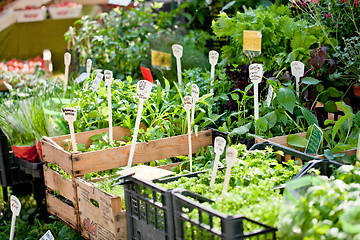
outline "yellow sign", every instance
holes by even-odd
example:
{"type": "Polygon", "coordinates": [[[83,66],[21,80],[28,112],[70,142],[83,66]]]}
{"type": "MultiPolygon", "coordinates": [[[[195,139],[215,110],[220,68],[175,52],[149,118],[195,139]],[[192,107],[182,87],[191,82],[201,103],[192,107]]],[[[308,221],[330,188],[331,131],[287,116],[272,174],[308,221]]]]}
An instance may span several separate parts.
{"type": "Polygon", "coordinates": [[[261,52],[261,40],[262,36],[261,32],[257,31],[250,31],[244,30],[243,33],[243,51],[256,51],[261,52]]]}
{"type": "Polygon", "coordinates": [[[152,65],[155,66],[167,68],[170,68],[171,66],[171,55],[172,54],[163,52],[152,50],[151,49],[151,53],[152,65]]]}

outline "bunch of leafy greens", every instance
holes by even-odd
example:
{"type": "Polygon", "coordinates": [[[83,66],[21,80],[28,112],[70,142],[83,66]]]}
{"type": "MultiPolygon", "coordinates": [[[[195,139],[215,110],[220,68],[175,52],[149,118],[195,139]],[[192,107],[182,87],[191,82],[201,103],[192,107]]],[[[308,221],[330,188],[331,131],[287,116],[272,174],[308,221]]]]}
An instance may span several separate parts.
{"type": "Polygon", "coordinates": [[[309,58],[310,50],[313,44],[323,41],[323,34],[320,27],[310,24],[305,20],[294,20],[288,7],[283,5],[273,5],[266,8],[259,7],[255,10],[250,9],[242,13],[238,12],[234,17],[230,17],[222,11],[218,20],[213,22],[212,27],[217,37],[230,37],[230,44],[226,45],[222,48],[223,65],[227,65],[240,62],[245,63],[249,63],[249,59],[243,52],[243,30],[251,30],[260,31],[262,36],[262,46],[261,55],[252,60],[262,63],[265,71],[275,71],[288,66],[291,62],[296,60],[304,62],[309,58]]]}
{"type": "Polygon", "coordinates": [[[47,127],[41,99],[37,97],[21,100],[17,101],[9,100],[3,103],[0,108],[0,124],[1,128],[4,132],[9,140],[10,144],[15,145],[27,145],[35,143],[35,138],[41,139],[42,136],[48,136],[47,127]]]}
{"type": "MultiPolygon", "coordinates": [[[[271,188],[290,180],[296,173],[300,171],[300,167],[292,160],[285,163],[279,163],[276,156],[283,152],[276,152],[269,148],[265,150],[246,151],[245,145],[236,145],[240,156],[236,164],[232,169],[230,183],[228,193],[221,201],[216,201],[212,203],[206,203],[207,206],[229,215],[242,214],[252,219],[260,221],[271,226],[276,226],[277,218],[280,208],[282,196],[278,190],[271,190],[271,188]]],[[[188,178],[183,177],[176,181],[164,184],[162,186],[169,189],[179,188],[183,188],[202,195],[213,200],[218,199],[221,195],[224,179],[224,170],[219,170],[213,188],[209,188],[211,171],[209,170],[204,173],[200,173],[198,177],[188,178]]],[[[189,213],[189,217],[197,219],[199,217],[195,210],[189,213]]],[[[215,226],[221,230],[220,222],[215,222],[215,226]]],[[[244,226],[247,231],[255,230],[248,226],[244,226]]],[[[225,160],[220,161],[225,165],[225,160]]]]}
{"type": "Polygon", "coordinates": [[[310,177],[296,180],[293,185],[306,180],[307,184],[300,185],[294,191],[299,192],[300,196],[292,201],[288,199],[284,202],[279,220],[279,232],[282,239],[360,239],[360,230],[358,225],[360,217],[360,203],[359,199],[360,189],[360,173],[359,168],[349,165],[344,165],[337,170],[335,177],[328,178],[323,176],[321,177],[310,177]]]}

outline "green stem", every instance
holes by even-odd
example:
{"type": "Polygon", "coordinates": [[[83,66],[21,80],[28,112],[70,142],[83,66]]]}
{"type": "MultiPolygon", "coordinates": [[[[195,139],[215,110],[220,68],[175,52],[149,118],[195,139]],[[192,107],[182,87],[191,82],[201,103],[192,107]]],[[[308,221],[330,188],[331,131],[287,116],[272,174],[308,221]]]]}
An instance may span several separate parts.
{"type": "Polygon", "coordinates": [[[289,120],[290,120],[294,123],[297,128],[299,128],[303,133],[305,131],[304,128],[300,127],[300,125],[298,125],[294,119],[292,119],[290,115],[285,111],[284,111],[286,116],[287,116],[289,120]]]}

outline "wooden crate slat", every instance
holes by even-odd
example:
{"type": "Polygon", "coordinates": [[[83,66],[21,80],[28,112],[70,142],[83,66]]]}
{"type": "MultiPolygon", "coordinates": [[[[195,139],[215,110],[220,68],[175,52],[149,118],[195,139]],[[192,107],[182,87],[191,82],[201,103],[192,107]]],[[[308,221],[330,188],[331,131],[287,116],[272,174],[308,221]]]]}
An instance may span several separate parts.
{"type": "Polygon", "coordinates": [[[46,187],[47,187],[54,191],[59,191],[60,195],[61,195],[66,198],[73,202],[77,201],[76,200],[75,184],[72,180],[65,178],[60,174],[49,168],[44,167],[44,178],[46,187]]]}
{"type": "Polygon", "coordinates": [[[50,163],[57,164],[65,171],[69,173],[71,173],[72,167],[73,169],[72,164],[71,155],[70,153],[63,150],[55,147],[50,143],[43,140],[42,143],[42,148],[43,158],[46,163],[50,163]]]}
{"type": "MultiPolygon", "coordinates": [[[[71,174],[75,176],[81,176],[87,173],[100,171],[125,166],[126,167],[131,145],[121,147],[78,154],[73,155],[73,166],[74,170],[71,174]]],[[[181,135],[178,136],[155,140],[152,141],[139,143],[136,146],[133,162],[133,164],[148,162],[156,160],[186,155],[188,154],[188,135],[181,135]]],[[[212,131],[210,130],[198,132],[198,138],[192,133],[192,152],[195,153],[198,149],[212,144],[212,131]]]]}
{"type": "Polygon", "coordinates": [[[65,222],[68,225],[74,229],[77,230],[77,216],[76,211],[74,208],[63,202],[48,192],[46,192],[46,196],[47,208],[48,212],[65,222]]]}
{"type": "MultiPolygon", "coordinates": [[[[76,133],[76,142],[80,144],[85,144],[86,149],[87,148],[91,145],[92,141],[90,139],[91,136],[103,133],[104,132],[109,133],[109,128],[105,128],[103,129],[99,129],[91,131],[76,133]]],[[[125,136],[129,136],[130,135],[130,131],[128,128],[124,128],[117,126],[113,128],[113,136],[115,141],[122,140],[124,141],[123,137],[125,136]]],[[[72,139],[70,135],[61,135],[63,136],[54,137],[50,138],[54,141],[60,146],[64,148],[65,148],[64,141],[64,140],[68,139],[72,139]]]]}
{"type": "Polygon", "coordinates": [[[80,178],[75,179],[78,189],[80,220],[81,232],[83,236],[90,237],[90,236],[95,239],[103,239],[104,236],[109,237],[105,239],[126,239],[126,222],[125,211],[122,210],[122,201],[120,196],[116,196],[107,193],[95,187],[90,183],[80,178]],[[94,205],[91,201],[97,201],[98,207],[94,205]]]}

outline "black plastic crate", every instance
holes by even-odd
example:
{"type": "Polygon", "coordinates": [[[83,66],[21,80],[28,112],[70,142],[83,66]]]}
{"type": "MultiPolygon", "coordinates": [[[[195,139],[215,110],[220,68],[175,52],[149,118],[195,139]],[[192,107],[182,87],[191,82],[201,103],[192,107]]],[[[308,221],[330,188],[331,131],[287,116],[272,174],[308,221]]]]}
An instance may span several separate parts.
{"type": "Polygon", "coordinates": [[[298,151],[284,146],[269,142],[264,142],[253,145],[250,149],[251,150],[265,150],[266,147],[271,147],[276,151],[282,151],[284,154],[284,156],[278,156],[280,157],[279,161],[287,161],[291,159],[292,160],[299,161],[302,165],[302,163],[306,163],[314,159],[321,160],[321,158],[317,157],[304,153],[298,151]]]}
{"type": "Polygon", "coordinates": [[[0,186],[10,186],[13,181],[13,172],[17,170],[17,169],[11,166],[10,156],[9,152],[9,148],[7,138],[1,129],[0,130],[0,186]]]}
{"type": "MultiPolygon", "coordinates": [[[[171,190],[163,188],[155,183],[164,183],[176,180],[183,176],[190,177],[198,176],[199,172],[179,176],[166,178],[161,180],[155,180],[154,182],[148,181],[134,177],[127,177],[123,178],[124,187],[127,222],[127,230],[128,239],[154,239],[158,240],[163,239],[174,239],[175,235],[175,228],[173,222],[174,218],[173,215],[171,190]]],[[[215,137],[220,136],[226,139],[227,138],[227,134],[218,130],[212,129],[212,139],[214,143],[215,137]]]]}
{"type": "Polygon", "coordinates": [[[211,200],[189,191],[182,189],[175,189],[172,191],[173,197],[174,220],[175,228],[175,239],[209,239],[216,240],[221,239],[226,240],[255,239],[268,240],[276,239],[276,233],[277,229],[266,225],[248,218],[242,215],[227,215],[218,211],[202,205],[201,202],[211,202],[211,200]],[[256,230],[250,232],[244,231],[244,226],[250,226],[256,228],[256,230]],[[188,217],[190,212],[193,217],[188,217]]]}
{"type": "Polygon", "coordinates": [[[309,161],[302,169],[293,179],[296,179],[306,175],[312,174],[312,172],[311,171],[315,169],[320,171],[320,174],[323,175],[330,177],[334,172],[336,169],[343,165],[342,163],[335,161],[324,159],[320,160],[317,160],[309,161]]]}
{"type": "MultiPolygon", "coordinates": [[[[173,203],[175,232],[176,234],[175,239],[265,239],[276,239],[276,233],[277,229],[266,225],[248,218],[242,215],[228,215],[212,209],[201,204],[201,202],[211,202],[211,200],[186,190],[180,189],[175,189],[172,191],[173,195],[173,203]],[[248,232],[244,231],[245,224],[254,226],[259,230],[248,232]],[[194,218],[190,218],[188,213],[192,212],[191,214],[197,216],[194,218]],[[216,227],[216,222],[218,223],[216,227]]],[[[318,158],[280,145],[268,142],[254,144],[250,150],[263,150],[267,147],[272,147],[275,151],[279,150],[284,152],[284,156],[279,157],[280,161],[296,160],[302,163],[311,161],[318,158]]],[[[283,188],[283,185],[276,188],[283,188]]]]}

